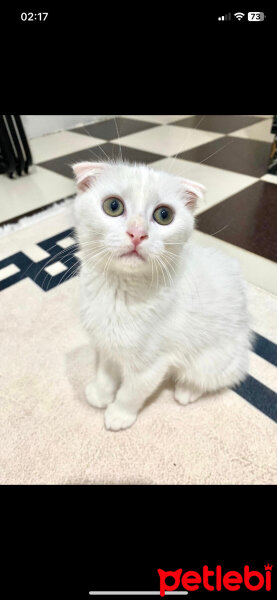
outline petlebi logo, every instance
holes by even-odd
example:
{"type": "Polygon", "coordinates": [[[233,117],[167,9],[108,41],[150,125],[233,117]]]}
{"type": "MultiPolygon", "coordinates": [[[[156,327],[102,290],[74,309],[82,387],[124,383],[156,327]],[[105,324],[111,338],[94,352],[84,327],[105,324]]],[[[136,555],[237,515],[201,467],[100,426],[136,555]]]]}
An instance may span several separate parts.
{"type": "Polygon", "coordinates": [[[261,572],[256,570],[251,570],[250,565],[245,565],[242,572],[231,570],[224,573],[221,565],[217,565],[214,570],[209,569],[208,565],[204,565],[201,572],[191,570],[183,572],[182,568],[175,571],[165,571],[161,569],[157,569],[160,579],[160,596],[164,596],[166,592],[169,593],[179,589],[183,589],[189,592],[203,588],[209,591],[237,591],[243,588],[250,591],[257,591],[263,589],[266,591],[271,591],[271,578],[273,565],[267,563],[261,572]],[[174,578],[174,583],[168,581],[168,578],[174,578]]]}

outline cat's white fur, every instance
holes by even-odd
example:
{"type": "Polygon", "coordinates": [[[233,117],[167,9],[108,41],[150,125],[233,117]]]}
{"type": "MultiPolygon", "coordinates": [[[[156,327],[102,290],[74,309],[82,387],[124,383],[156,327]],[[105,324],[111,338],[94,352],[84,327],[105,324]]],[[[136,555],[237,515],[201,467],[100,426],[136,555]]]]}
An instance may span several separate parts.
{"type": "Polygon", "coordinates": [[[95,407],[106,407],[105,424],[107,429],[120,430],[132,425],[145,401],[167,377],[173,377],[175,382],[175,399],[184,405],[209,392],[213,392],[241,382],[247,374],[248,356],[252,338],[243,283],[237,262],[214,249],[199,247],[189,240],[194,224],[193,212],[197,200],[203,197],[205,188],[197,183],[140,165],[131,165],[124,163],[88,163],[73,165],[79,193],[75,201],[76,226],[81,249],[81,312],[82,322],[90,334],[95,350],[95,379],[85,387],[87,400],[95,407]],[[133,226],[140,226],[148,236],[140,244],[138,249],[143,259],[136,256],[120,256],[132,249],[132,240],[126,231],[133,226]],[[103,211],[103,200],[114,196],[124,201],[125,211],[121,216],[111,217],[103,211]],[[170,225],[160,225],[152,218],[155,208],[162,205],[170,206],[176,215],[170,225]]]}

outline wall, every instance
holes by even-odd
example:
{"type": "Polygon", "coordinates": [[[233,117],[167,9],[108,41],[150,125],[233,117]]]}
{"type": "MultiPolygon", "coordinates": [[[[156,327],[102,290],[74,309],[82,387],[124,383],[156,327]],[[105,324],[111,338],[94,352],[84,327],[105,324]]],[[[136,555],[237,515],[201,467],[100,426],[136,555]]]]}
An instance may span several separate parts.
{"type": "MultiPolygon", "coordinates": [[[[21,115],[23,124],[26,134],[29,139],[50,133],[65,129],[69,129],[76,126],[101,120],[110,117],[107,115],[21,115]]],[[[114,114],[109,116],[114,117],[114,114]]]]}

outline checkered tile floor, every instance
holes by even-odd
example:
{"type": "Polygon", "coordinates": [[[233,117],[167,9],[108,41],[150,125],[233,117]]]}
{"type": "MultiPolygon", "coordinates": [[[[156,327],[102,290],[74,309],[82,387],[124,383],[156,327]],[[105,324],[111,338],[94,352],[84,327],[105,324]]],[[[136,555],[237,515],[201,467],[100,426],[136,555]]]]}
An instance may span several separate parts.
{"type": "Polygon", "coordinates": [[[277,252],[276,226],[277,222],[277,176],[267,174],[273,136],[271,132],[272,116],[258,115],[227,116],[187,115],[127,115],[48,135],[31,140],[30,144],[35,164],[30,175],[10,181],[5,175],[0,175],[0,224],[10,222],[72,195],[76,192],[70,164],[80,160],[102,160],[121,157],[130,161],[147,163],[156,169],[163,170],[199,181],[207,187],[206,200],[197,208],[197,228],[195,240],[206,245],[220,246],[225,251],[239,259],[246,278],[257,285],[277,294],[276,272],[277,252]]]}

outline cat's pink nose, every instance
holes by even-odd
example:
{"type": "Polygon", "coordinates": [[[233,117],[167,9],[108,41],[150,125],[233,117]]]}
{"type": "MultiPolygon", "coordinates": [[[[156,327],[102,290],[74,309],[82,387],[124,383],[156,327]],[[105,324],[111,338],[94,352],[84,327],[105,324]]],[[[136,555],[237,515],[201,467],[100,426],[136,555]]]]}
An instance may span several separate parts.
{"type": "Polygon", "coordinates": [[[134,245],[134,247],[138,246],[144,239],[148,238],[148,236],[143,228],[134,226],[129,228],[127,232],[127,233],[132,239],[132,241],[134,245]]]}

